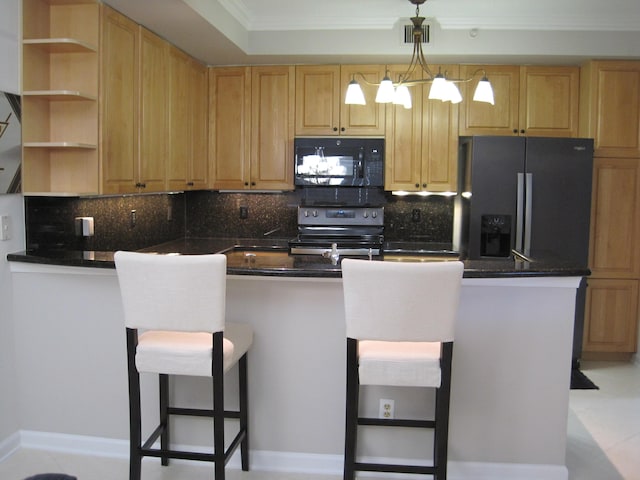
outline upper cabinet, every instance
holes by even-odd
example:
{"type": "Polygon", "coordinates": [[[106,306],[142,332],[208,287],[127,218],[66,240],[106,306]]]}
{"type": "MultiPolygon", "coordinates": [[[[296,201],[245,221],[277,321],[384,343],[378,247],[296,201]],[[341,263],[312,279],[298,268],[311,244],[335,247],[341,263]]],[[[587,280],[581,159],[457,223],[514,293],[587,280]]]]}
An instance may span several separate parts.
{"type": "Polygon", "coordinates": [[[461,136],[474,135],[515,135],[561,137],[576,137],[578,133],[579,81],[579,69],[575,67],[497,66],[465,65],[461,67],[461,78],[469,78],[478,70],[486,72],[494,90],[495,105],[471,101],[478,82],[483,76],[477,72],[472,80],[464,85],[463,94],[465,101],[461,106],[459,131],[461,136]]]}
{"type": "Polygon", "coordinates": [[[97,2],[85,0],[58,2],[44,2],[40,0],[23,0],[23,43],[22,47],[23,67],[22,81],[23,183],[23,194],[94,194],[99,192],[98,139],[98,76],[99,54],[100,6],[97,2]]]}
{"type": "Polygon", "coordinates": [[[625,157],[640,158],[640,61],[591,61],[584,65],[581,72],[580,113],[580,135],[594,138],[595,157],[625,157]]]}
{"type": "Polygon", "coordinates": [[[376,87],[367,84],[363,78],[370,83],[378,83],[385,74],[384,67],[380,65],[315,65],[313,66],[297,66],[295,73],[295,108],[295,134],[301,136],[324,136],[341,135],[364,136],[383,136],[385,128],[385,106],[374,102],[376,87]],[[359,81],[367,101],[367,105],[344,105],[344,99],[348,83],[354,78],[359,81]]]}
{"type": "MultiPolygon", "coordinates": [[[[458,147],[458,105],[436,100],[429,100],[428,96],[430,84],[409,87],[412,99],[412,109],[407,109],[398,105],[388,104],[386,113],[385,172],[385,190],[391,190],[444,192],[455,191],[458,147]]],[[[435,66],[453,76],[458,76],[458,66],[452,65],[435,66]]],[[[392,66],[389,72],[395,76],[406,71],[406,66],[392,66]]]]}
{"type": "Polygon", "coordinates": [[[104,6],[102,37],[101,89],[102,91],[101,138],[100,157],[101,155],[103,193],[108,194],[135,192],[138,181],[138,105],[139,101],[138,82],[139,27],[131,20],[108,7],[104,6]]]}
{"type": "Polygon", "coordinates": [[[168,190],[186,190],[203,189],[207,187],[207,165],[208,161],[206,152],[207,112],[207,80],[206,67],[176,48],[171,46],[169,53],[170,73],[169,84],[169,128],[168,137],[169,143],[166,176],[168,190]]]}
{"type": "Polygon", "coordinates": [[[270,66],[266,67],[223,67],[209,68],[209,153],[211,173],[210,187],[215,189],[234,190],[293,190],[294,93],[295,87],[294,66],[270,66]]]}

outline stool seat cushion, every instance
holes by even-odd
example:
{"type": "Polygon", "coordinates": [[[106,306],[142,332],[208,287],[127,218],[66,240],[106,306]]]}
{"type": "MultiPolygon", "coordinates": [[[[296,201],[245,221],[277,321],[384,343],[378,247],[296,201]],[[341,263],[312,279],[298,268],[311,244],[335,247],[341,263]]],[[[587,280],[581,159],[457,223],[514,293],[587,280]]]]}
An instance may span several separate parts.
{"type": "Polygon", "coordinates": [[[440,364],[441,342],[396,342],[361,340],[358,345],[359,365],[359,380],[362,385],[415,386],[422,387],[439,387],[441,383],[441,371],[440,364]]]}
{"type": "MultiPolygon", "coordinates": [[[[177,375],[206,376],[210,377],[212,373],[212,334],[204,332],[183,332],[150,330],[143,333],[139,336],[136,354],[136,366],[139,372],[147,372],[177,375]]],[[[250,326],[244,324],[227,322],[224,331],[223,354],[224,372],[228,370],[247,352],[253,341],[253,332],[250,326]]]]}

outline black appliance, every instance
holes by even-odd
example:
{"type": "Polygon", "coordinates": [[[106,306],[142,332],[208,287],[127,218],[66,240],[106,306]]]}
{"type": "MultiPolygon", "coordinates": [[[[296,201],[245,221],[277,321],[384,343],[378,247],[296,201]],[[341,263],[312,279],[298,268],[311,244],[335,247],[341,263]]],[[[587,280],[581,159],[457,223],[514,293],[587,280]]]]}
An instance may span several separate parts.
{"type": "MultiPolygon", "coordinates": [[[[588,264],[589,235],[593,158],[593,139],[477,136],[461,138],[459,146],[460,162],[454,224],[454,244],[467,258],[510,257],[513,251],[535,259],[536,252],[547,252],[555,255],[560,259],[586,268],[588,264]]],[[[584,280],[577,293],[573,354],[574,366],[579,365],[583,332],[586,283],[584,280]]]]}
{"type": "Polygon", "coordinates": [[[335,243],[340,255],[356,256],[371,255],[380,255],[383,241],[384,221],[384,207],[338,206],[299,206],[298,211],[298,236],[289,242],[290,252],[294,254],[324,254],[330,251],[335,243]]]}
{"type": "Polygon", "coordinates": [[[315,138],[296,138],[294,142],[295,163],[294,180],[296,186],[315,187],[384,187],[384,138],[340,138],[336,137],[320,138],[315,138]]]}

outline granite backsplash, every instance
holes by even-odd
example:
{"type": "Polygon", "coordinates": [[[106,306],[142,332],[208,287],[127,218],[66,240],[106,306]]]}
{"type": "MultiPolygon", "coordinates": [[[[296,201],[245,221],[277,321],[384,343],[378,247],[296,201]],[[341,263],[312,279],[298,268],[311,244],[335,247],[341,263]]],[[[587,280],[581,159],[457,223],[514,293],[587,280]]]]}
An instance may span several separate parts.
{"type": "MultiPolygon", "coordinates": [[[[311,202],[303,190],[283,193],[224,193],[209,191],[200,191],[175,194],[150,194],[81,198],[59,197],[25,197],[26,237],[28,249],[56,249],[97,250],[138,249],[183,237],[192,238],[201,237],[262,238],[269,237],[283,239],[293,238],[296,234],[297,205],[311,202]],[[95,234],[91,237],[76,236],[75,218],[89,216],[94,218],[95,234]]],[[[453,226],[453,197],[437,196],[393,196],[389,193],[369,192],[369,201],[385,204],[385,239],[444,243],[451,242],[453,226]]],[[[354,190],[349,195],[363,195],[354,190]]]]}

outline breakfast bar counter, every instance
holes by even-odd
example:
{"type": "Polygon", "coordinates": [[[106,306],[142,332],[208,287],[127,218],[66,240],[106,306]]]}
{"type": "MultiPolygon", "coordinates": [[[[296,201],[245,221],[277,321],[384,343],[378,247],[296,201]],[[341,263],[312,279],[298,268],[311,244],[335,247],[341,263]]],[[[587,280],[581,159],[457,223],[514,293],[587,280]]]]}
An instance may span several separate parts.
{"type": "MultiPolygon", "coordinates": [[[[568,480],[565,458],[576,288],[586,271],[548,260],[539,262],[513,259],[466,261],[453,357],[449,454],[450,476],[457,479],[496,478],[568,480]]],[[[228,252],[227,320],[249,323],[255,332],[254,343],[249,358],[251,469],[340,474],[344,441],[345,357],[344,307],[339,266],[318,255],[296,255],[286,266],[260,263],[288,259],[285,245],[233,239],[197,239],[172,242],[144,250],[157,253],[192,254],[228,252]],[[266,249],[278,260],[259,259],[266,249]]],[[[126,457],[128,449],[128,399],[123,315],[112,252],[23,252],[9,255],[14,305],[16,358],[23,445],[39,448],[94,452],[99,450],[126,457]]],[[[367,457],[425,458],[431,450],[431,440],[404,430],[379,432],[366,428],[362,435],[362,454],[367,457]]],[[[362,405],[365,415],[376,416],[380,399],[394,399],[397,417],[415,417],[431,410],[433,398],[426,389],[419,399],[399,387],[369,387],[362,405]]],[[[177,378],[172,393],[178,403],[189,407],[210,395],[210,383],[201,378],[177,378]]],[[[175,442],[207,446],[211,433],[206,426],[187,419],[174,425],[175,442]]],[[[157,381],[147,376],[143,380],[143,402],[156,405],[157,381]]],[[[421,260],[410,251],[399,258],[398,252],[372,260],[421,260]]],[[[154,413],[152,409],[142,425],[152,425],[154,413]]],[[[230,407],[238,401],[228,389],[230,407]]],[[[441,261],[452,257],[432,255],[431,260],[441,261]]],[[[239,459],[233,458],[229,466],[239,468],[239,459]]]]}

